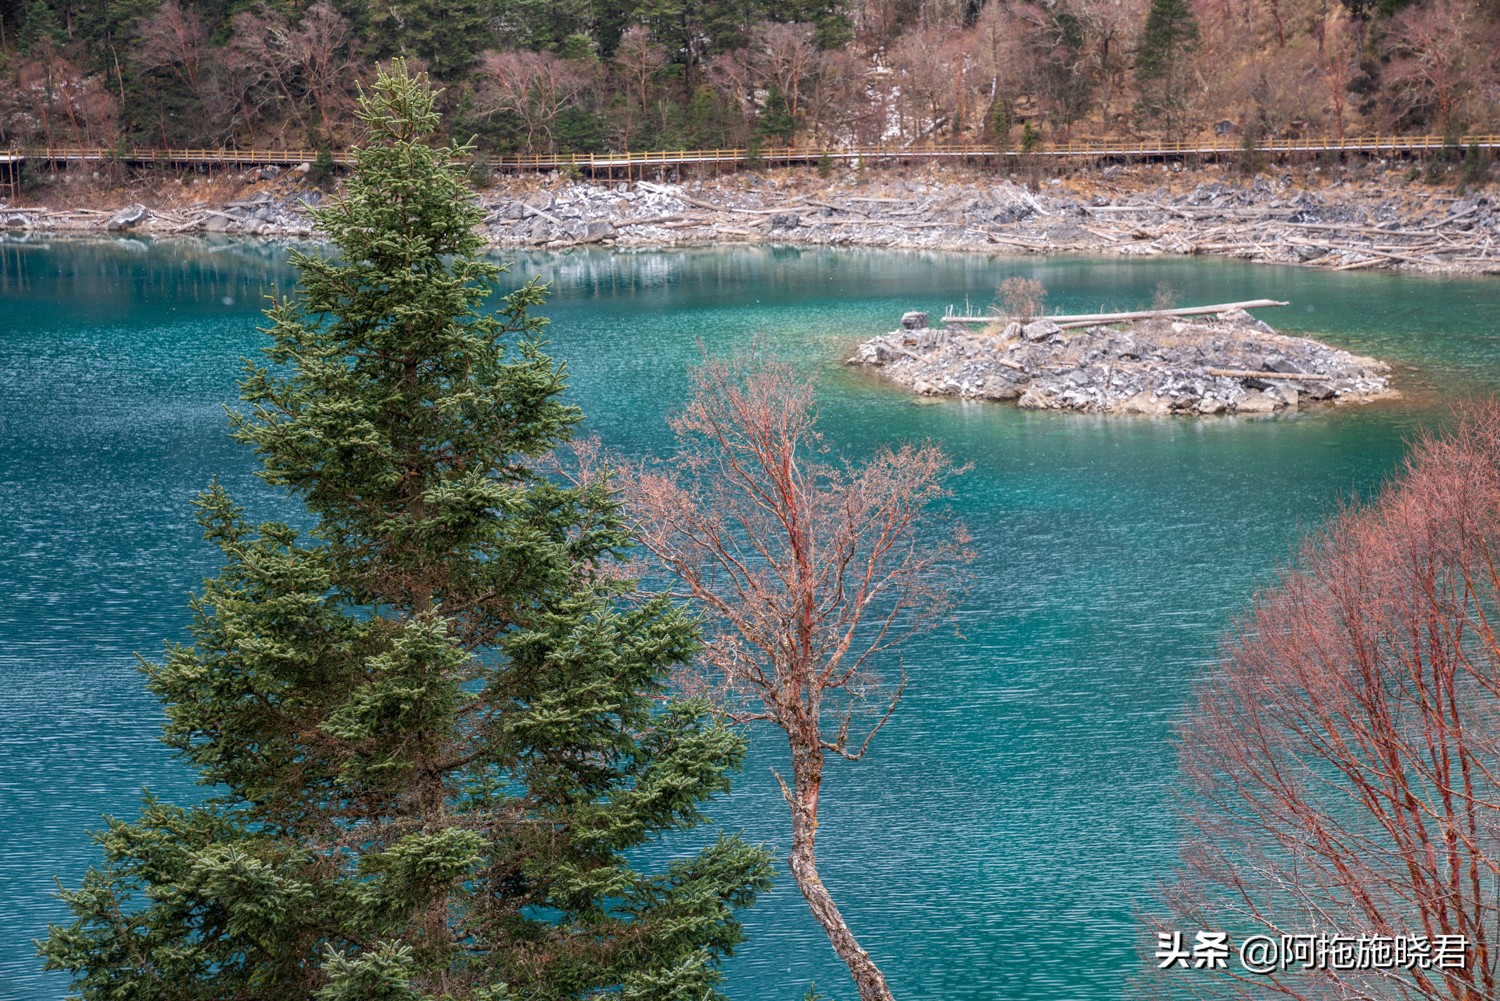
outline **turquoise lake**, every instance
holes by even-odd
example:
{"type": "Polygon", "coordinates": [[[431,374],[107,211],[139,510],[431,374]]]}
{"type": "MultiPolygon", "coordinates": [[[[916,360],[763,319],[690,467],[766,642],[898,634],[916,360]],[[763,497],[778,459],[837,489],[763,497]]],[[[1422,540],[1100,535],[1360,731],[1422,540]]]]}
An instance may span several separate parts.
{"type": "MultiPolygon", "coordinates": [[[[928,635],[908,650],[909,694],[864,764],[835,766],[825,786],[820,852],[824,879],[902,1001],[1056,1001],[1118,998],[1139,969],[1137,916],[1174,863],[1176,770],[1170,734],[1195,680],[1211,670],[1222,629],[1288,558],[1297,538],[1343,500],[1370,493],[1397,468],[1409,437],[1445,418],[1447,400],[1500,388],[1500,282],[1274,268],[1225,261],[1048,259],[757,248],[519,256],[510,277],[552,280],[550,351],[568,364],[572,396],[606,444],[629,456],[663,455],[699,342],[716,352],[762,337],[817,377],[825,435],[852,458],[884,442],[933,439],[973,470],[957,482],[954,505],[975,536],[977,583],[953,634],[928,635]],[[1274,296],[1293,305],[1259,314],[1271,324],[1393,361],[1404,400],[1261,419],[1147,419],[1028,413],[1003,405],[922,402],[840,364],[860,339],[892,328],[904,310],[987,303],[1000,280],[1016,273],[1042,280],[1054,311],[1147,307],[1163,281],[1184,305],[1274,296]]],[[[252,456],[226,439],[222,405],[234,402],[240,358],[257,351],[264,294],[291,281],[280,247],[124,242],[0,243],[0,914],[0,999],[56,1001],[68,980],[41,972],[30,941],[67,913],[50,894],[98,859],[87,833],[107,813],[133,815],[143,785],[166,798],[189,799],[200,791],[156,739],[162,716],[133,665],[185,635],[188,594],[217,567],[191,520],[190,499],[216,474],[257,515],[286,515],[289,505],[254,479],[252,456]]],[[[745,915],[749,940],[728,966],[727,993],[742,1001],[796,1001],[811,982],[839,1001],[854,991],[784,869],[775,890],[745,915]]],[[[776,733],[755,732],[752,760],[715,819],[783,852],[790,846],[785,809],[769,771],[786,756],[776,733]]]]}

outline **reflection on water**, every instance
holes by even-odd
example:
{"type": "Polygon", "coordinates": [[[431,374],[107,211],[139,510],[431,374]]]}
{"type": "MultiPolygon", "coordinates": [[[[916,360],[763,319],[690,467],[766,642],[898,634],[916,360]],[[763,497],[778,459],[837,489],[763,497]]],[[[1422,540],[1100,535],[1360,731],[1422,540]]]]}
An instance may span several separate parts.
{"type": "MultiPolygon", "coordinates": [[[[662,454],[670,445],[663,418],[681,401],[698,342],[715,351],[762,337],[817,374],[826,434],[854,457],[883,442],[932,439],[972,466],[953,502],[976,536],[978,583],[957,624],[962,636],[935,634],[908,651],[909,695],[866,763],[831,771],[820,840],[826,879],[900,998],[969,1001],[1117,997],[1136,962],[1134,914],[1175,859],[1170,731],[1192,681],[1212,662],[1219,630],[1338,497],[1375,488],[1399,460],[1403,437],[1439,416],[1433,394],[1489,390],[1496,382],[1500,283],[1330,272],[1198,260],[1112,261],[740,248],[519,255],[508,282],[539,274],[553,282],[551,350],[565,361],[590,430],[627,455],[662,454]],[[1031,413],[976,403],[924,403],[838,364],[860,338],[890,328],[905,309],[986,304],[999,280],[1017,272],[1045,282],[1053,309],[1077,312],[1148,305],[1163,281],[1187,304],[1271,296],[1295,303],[1267,320],[1420,369],[1403,375],[1409,399],[1389,406],[1313,411],[1278,419],[1148,420],[1031,413]]],[[[282,248],[254,243],[0,240],[0,687],[0,897],[11,920],[0,944],[0,996],[52,1001],[66,982],[39,972],[28,942],[65,913],[48,895],[55,875],[72,884],[97,855],[84,832],[105,812],[132,814],[141,785],[180,800],[198,792],[156,741],[161,718],[133,666],[185,632],[187,593],[216,568],[191,521],[190,498],[216,474],[259,515],[290,512],[254,478],[250,455],[226,441],[221,406],[234,401],[239,359],[257,350],[262,299],[289,280],[282,248]]],[[[798,998],[811,980],[838,999],[853,992],[788,877],[746,918],[751,938],[730,965],[729,993],[746,1001],[798,998]]],[[[717,818],[785,851],[785,808],[769,772],[786,754],[774,733],[757,733],[751,763],[717,818]]]]}

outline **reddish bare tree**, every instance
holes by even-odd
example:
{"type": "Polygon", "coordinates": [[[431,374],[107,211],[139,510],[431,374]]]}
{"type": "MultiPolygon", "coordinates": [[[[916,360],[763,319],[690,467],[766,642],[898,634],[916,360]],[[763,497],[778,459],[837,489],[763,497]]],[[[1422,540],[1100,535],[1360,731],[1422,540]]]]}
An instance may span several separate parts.
{"type": "Polygon", "coordinates": [[[893,44],[888,53],[888,61],[900,83],[903,132],[912,139],[924,138],[953,123],[961,116],[965,75],[976,66],[971,51],[975,39],[971,33],[955,33],[934,28],[908,31],[893,44]]]}
{"type": "Polygon", "coordinates": [[[591,81],[585,67],[545,52],[517,51],[486,52],[481,59],[479,98],[479,109],[488,113],[511,112],[525,131],[526,149],[535,151],[551,149],[553,139],[553,128],[560,116],[581,101],[591,81]]]}
{"type": "Polygon", "coordinates": [[[1024,37],[1027,28],[1009,4],[988,3],[980,11],[973,28],[975,68],[973,76],[978,90],[977,96],[992,108],[997,104],[1008,110],[1025,90],[1027,58],[1024,37]]]}
{"type": "Polygon", "coordinates": [[[1101,100],[1106,104],[1126,91],[1131,55],[1137,47],[1141,30],[1146,20],[1149,4],[1143,0],[1072,0],[1070,10],[1077,18],[1084,35],[1088,74],[1099,81],[1102,89],[1101,100]]]}
{"type": "Polygon", "coordinates": [[[113,141],[115,128],[116,103],[106,89],[100,77],[88,74],[69,60],[59,58],[51,61],[52,93],[68,121],[75,146],[104,146],[113,141]]]}
{"type": "Polygon", "coordinates": [[[261,15],[242,10],[232,18],[233,29],[224,54],[231,98],[236,108],[236,117],[241,121],[265,121],[275,105],[284,104],[300,117],[299,103],[291,90],[294,64],[288,53],[290,30],[285,18],[278,12],[268,10],[261,15]]]}
{"type": "Polygon", "coordinates": [[[12,74],[3,82],[7,85],[0,92],[0,110],[5,111],[4,130],[8,137],[20,136],[29,141],[39,134],[49,148],[54,145],[53,120],[55,97],[53,78],[56,56],[50,55],[45,58],[32,58],[19,61],[12,74]]]}
{"type": "Polygon", "coordinates": [[[1273,48],[1242,64],[1229,79],[1234,106],[1238,106],[1243,122],[1254,124],[1264,136],[1294,135],[1297,130],[1312,125],[1324,128],[1324,99],[1327,93],[1323,72],[1329,67],[1326,58],[1319,55],[1315,38],[1300,35],[1293,44],[1279,48],[1273,48]]]}
{"type": "Polygon", "coordinates": [[[739,48],[720,53],[710,60],[706,68],[705,77],[710,86],[724,96],[725,100],[740,111],[742,120],[752,120],[758,108],[755,97],[759,76],[753,52],[747,48],[739,48]]]}
{"type": "Polygon", "coordinates": [[[233,33],[225,49],[226,97],[241,120],[266,122],[273,107],[283,106],[291,116],[282,128],[294,126],[304,130],[314,126],[331,139],[353,120],[354,92],[360,77],[358,42],[351,24],[325,1],[321,0],[307,8],[294,26],[282,12],[267,7],[259,13],[240,12],[233,18],[233,33]]]}
{"type": "Polygon", "coordinates": [[[818,50],[815,41],[816,29],[812,25],[780,22],[762,21],[752,29],[752,44],[764,81],[777,85],[786,98],[791,115],[795,120],[800,114],[800,100],[803,87],[817,63],[818,50]]]}
{"type": "Polygon", "coordinates": [[[996,291],[996,304],[1004,315],[1019,321],[1031,321],[1043,315],[1047,293],[1045,286],[1037,280],[1020,276],[1011,276],[1001,282],[996,291]]]}
{"type": "Polygon", "coordinates": [[[852,145],[878,142],[881,122],[872,104],[864,95],[870,66],[864,57],[848,48],[822,51],[818,54],[806,97],[812,132],[817,139],[826,143],[852,145]]]}
{"type": "Polygon", "coordinates": [[[1320,51],[1319,74],[1328,91],[1337,139],[1341,144],[1345,135],[1346,111],[1350,82],[1357,63],[1362,32],[1359,24],[1350,18],[1344,17],[1339,19],[1326,18],[1320,23],[1319,45],[1320,51]]]}
{"type": "Polygon", "coordinates": [[[146,70],[166,68],[183,79],[195,96],[202,96],[201,64],[206,37],[203,21],[194,9],[184,7],[175,0],[166,0],[156,12],[139,24],[135,57],[139,66],[146,70]]]}
{"type": "Polygon", "coordinates": [[[627,81],[626,91],[635,101],[627,101],[627,112],[624,141],[625,148],[630,149],[630,138],[635,121],[649,117],[655,78],[667,61],[667,54],[664,47],[652,41],[649,30],[642,25],[633,25],[622,34],[616,49],[614,63],[627,81]]]}
{"type": "Polygon", "coordinates": [[[330,132],[349,119],[355,106],[354,85],[358,78],[358,59],[355,49],[357,40],[350,23],[325,0],[320,0],[305,10],[298,26],[287,38],[288,53],[300,71],[302,86],[317,111],[321,128],[330,132]]]}
{"type": "Polygon", "coordinates": [[[815,845],[826,755],[859,761],[901,698],[907,679],[893,650],[906,639],[943,624],[956,602],[967,537],[961,526],[946,528],[930,507],[947,494],[946,480],[957,471],[935,446],[884,449],[862,467],[822,461],[811,385],[786,363],[742,355],[732,360],[709,359],[693,374],[691,401],[672,423],[680,448],[672,464],[627,475],[627,491],[641,520],[640,541],[681,581],[715,624],[704,658],[720,683],[717,690],[732,720],[766,720],[785,732],[791,753],[791,782],[777,776],[791,813],[792,843],[788,866],[809,906],[849,970],[863,1001],[890,1001],[886,980],[846,924],[817,869],[815,845]]]}
{"type": "Polygon", "coordinates": [[[1244,977],[1231,966],[1218,981],[1195,969],[1192,984],[1211,996],[1318,998],[1440,998],[1469,1001],[1500,996],[1493,939],[1500,916],[1500,642],[1495,632],[1500,604],[1500,401],[1464,412],[1451,436],[1418,441],[1400,476],[1366,509],[1346,512],[1304,546],[1299,566],[1287,571],[1227,638],[1223,671],[1200,687],[1193,711],[1179,733],[1193,835],[1184,852],[1185,866],[1168,895],[1177,926],[1280,935],[1416,936],[1462,949],[1463,966],[1406,964],[1390,969],[1300,969],[1244,977]]]}
{"type": "Polygon", "coordinates": [[[1392,19],[1389,34],[1391,61],[1384,74],[1396,107],[1405,114],[1414,111],[1431,113],[1444,133],[1451,131],[1468,108],[1487,104],[1495,92],[1499,34],[1489,14],[1467,0],[1434,0],[1430,3],[1408,7],[1392,19]]]}

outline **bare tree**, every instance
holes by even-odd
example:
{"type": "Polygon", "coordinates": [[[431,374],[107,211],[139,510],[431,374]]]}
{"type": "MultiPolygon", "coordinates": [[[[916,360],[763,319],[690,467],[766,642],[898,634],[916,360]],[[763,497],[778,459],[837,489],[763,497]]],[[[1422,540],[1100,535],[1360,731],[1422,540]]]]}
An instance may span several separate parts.
{"type": "Polygon", "coordinates": [[[290,51],[292,30],[284,16],[276,10],[266,10],[260,13],[240,12],[232,20],[233,30],[226,49],[225,57],[232,97],[242,121],[263,121],[271,116],[273,107],[282,106],[294,116],[298,125],[306,126],[305,110],[295,88],[296,60],[290,51]]]}
{"type": "Polygon", "coordinates": [[[51,61],[51,92],[68,121],[75,145],[105,146],[113,142],[117,104],[104,86],[101,77],[87,74],[83,69],[67,59],[57,58],[51,61]]]}
{"type": "Polygon", "coordinates": [[[1304,546],[1300,560],[1227,637],[1222,672],[1201,685],[1179,743],[1192,836],[1184,851],[1185,866],[1168,895],[1175,923],[1270,935],[1416,936],[1460,950],[1462,963],[1406,963],[1383,969],[1301,968],[1245,976],[1231,966],[1217,979],[1197,969],[1192,984],[1211,996],[1317,998],[1440,998],[1469,1001],[1500,996],[1493,936],[1500,917],[1500,642],[1495,632],[1500,604],[1500,402],[1464,412],[1451,436],[1418,441],[1401,475],[1367,509],[1347,511],[1304,546]]]}
{"type": "Polygon", "coordinates": [[[1315,38],[1300,35],[1291,46],[1271,49],[1252,61],[1245,63],[1229,82],[1234,104],[1239,106],[1247,123],[1253,123],[1263,136],[1292,135],[1303,126],[1315,122],[1321,123],[1327,86],[1324,74],[1328,62],[1318,54],[1315,38]]]}
{"type": "Polygon", "coordinates": [[[137,65],[146,70],[166,68],[183,79],[195,96],[201,96],[201,62],[206,40],[204,24],[195,10],[184,7],[175,0],[166,0],[155,13],[141,22],[138,29],[138,42],[135,50],[137,65]]]}
{"type": "Polygon", "coordinates": [[[624,142],[626,150],[630,148],[630,137],[638,112],[641,118],[648,117],[656,75],[667,62],[667,54],[664,47],[652,42],[649,30],[639,25],[633,25],[621,35],[613,61],[627,82],[627,92],[634,100],[627,100],[628,109],[624,142]]]}
{"type": "Polygon", "coordinates": [[[1028,62],[1025,44],[1025,25],[1011,5],[991,1],[980,10],[973,30],[975,67],[974,78],[979,97],[992,109],[998,104],[1008,111],[1026,88],[1025,68],[1028,62]]]}
{"type": "Polygon", "coordinates": [[[288,37],[288,51],[300,70],[302,85],[318,112],[318,117],[323,129],[331,131],[348,118],[354,107],[353,83],[358,79],[358,62],[355,50],[355,36],[350,23],[325,0],[320,0],[305,10],[296,29],[288,37]]]}
{"type": "Polygon", "coordinates": [[[868,60],[847,48],[818,52],[807,98],[813,133],[819,140],[843,144],[873,143],[880,138],[880,123],[871,102],[864,96],[869,68],[868,60]]]}
{"type": "Polygon", "coordinates": [[[1358,59],[1361,30],[1359,25],[1349,17],[1334,19],[1325,18],[1319,25],[1320,58],[1319,74],[1328,92],[1338,141],[1342,143],[1345,135],[1346,109],[1350,81],[1358,59]]]}
{"type": "Polygon", "coordinates": [[[514,114],[524,130],[526,148],[532,150],[551,148],[553,138],[553,127],[564,112],[578,105],[588,88],[589,78],[576,64],[545,52],[504,51],[485,53],[481,60],[480,109],[488,113],[507,112],[514,114]]]}
{"type": "Polygon", "coordinates": [[[805,899],[851,974],[863,1001],[889,1001],[891,994],[879,969],[855,938],[818,873],[815,846],[826,755],[860,760],[900,700],[907,679],[893,650],[906,640],[942,624],[957,601],[960,564],[969,557],[963,527],[941,528],[930,507],[946,495],[946,480],[957,471],[935,446],[883,449],[862,467],[822,460],[811,385],[785,363],[742,355],[731,360],[709,359],[693,373],[691,401],[671,423],[680,449],[670,465],[630,473],[626,489],[641,520],[640,539],[709,614],[715,626],[705,656],[731,719],[768,721],[786,733],[791,756],[791,781],[776,775],[791,813],[792,839],[789,866],[805,899]]]}
{"type": "Polygon", "coordinates": [[[966,74],[975,66],[970,49],[975,41],[971,33],[954,33],[932,28],[906,31],[889,49],[888,59],[900,82],[903,131],[912,139],[921,139],[952,123],[962,115],[966,74]]]}
{"type": "Polygon", "coordinates": [[[1467,107],[1485,103],[1495,91],[1499,35],[1489,15],[1467,0],[1435,0],[1426,4],[1409,7],[1392,19],[1389,34],[1391,61],[1384,74],[1398,109],[1403,113],[1422,112],[1433,114],[1444,133],[1453,129],[1467,107]]]}
{"type": "Polygon", "coordinates": [[[801,92],[807,78],[817,64],[818,51],[815,41],[816,30],[813,25],[765,21],[761,21],[752,31],[752,43],[763,78],[766,83],[775,83],[786,97],[793,119],[799,118],[801,92]]]}
{"type": "Polygon", "coordinates": [[[1006,316],[1019,321],[1028,321],[1036,319],[1043,314],[1047,292],[1044,285],[1040,281],[1020,276],[1011,276],[1001,282],[996,291],[996,304],[1006,316]]]}
{"type": "Polygon", "coordinates": [[[742,123],[749,123],[755,116],[758,106],[755,99],[758,75],[753,52],[747,48],[739,48],[720,53],[710,60],[705,70],[705,80],[724,97],[725,101],[739,111],[742,123]]]}
{"type": "Polygon", "coordinates": [[[1098,80],[1104,91],[1102,98],[1106,104],[1125,91],[1130,61],[1129,57],[1139,42],[1140,31],[1146,19],[1148,4],[1143,0],[1071,0],[1070,10],[1076,16],[1083,31],[1088,75],[1098,80]]]}

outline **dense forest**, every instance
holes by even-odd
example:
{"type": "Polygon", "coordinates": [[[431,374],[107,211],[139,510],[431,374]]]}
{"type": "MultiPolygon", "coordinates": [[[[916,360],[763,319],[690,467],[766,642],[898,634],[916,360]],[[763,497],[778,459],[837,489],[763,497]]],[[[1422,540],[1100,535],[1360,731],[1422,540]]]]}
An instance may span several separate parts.
{"type": "Polygon", "coordinates": [[[1495,128],[1500,109],[1500,7],[1473,0],[779,0],[384,0],[0,0],[0,145],[343,147],[354,133],[355,95],[381,61],[402,54],[443,83],[448,126],[490,153],[820,144],[986,141],[1016,145],[1069,137],[1225,134],[1254,137],[1415,131],[1453,135],[1495,128]]]}

